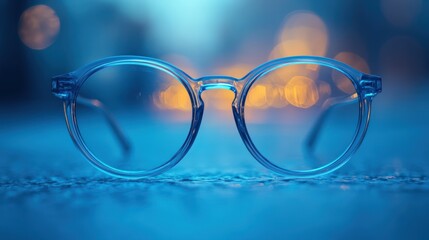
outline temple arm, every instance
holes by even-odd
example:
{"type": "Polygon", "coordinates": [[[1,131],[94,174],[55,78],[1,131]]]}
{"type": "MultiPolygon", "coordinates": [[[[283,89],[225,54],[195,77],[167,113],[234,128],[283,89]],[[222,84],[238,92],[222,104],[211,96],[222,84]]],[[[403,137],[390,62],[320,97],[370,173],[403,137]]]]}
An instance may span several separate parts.
{"type": "Polygon", "coordinates": [[[305,141],[305,145],[306,151],[311,154],[314,150],[315,144],[317,141],[320,133],[323,127],[328,116],[332,110],[338,107],[351,104],[356,102],[358,101],[357,94],[355,94],[345,97],[328,98],[323,104],[322,107],[322,112],[310,131],[305,141]]]}
{"type": "Polygon", "coordinates": [[[77,98],[77,103],[81,104],[101,112],[104,117],[113,131],[120,144],[124,154],[128,155],[131,149],[131,146],[125,135],[121,129],[120,129],[119,125],[111,113],[105,106],[102,102],[96,99],[90,99],[83,97],[79,95],[77,98]]]}

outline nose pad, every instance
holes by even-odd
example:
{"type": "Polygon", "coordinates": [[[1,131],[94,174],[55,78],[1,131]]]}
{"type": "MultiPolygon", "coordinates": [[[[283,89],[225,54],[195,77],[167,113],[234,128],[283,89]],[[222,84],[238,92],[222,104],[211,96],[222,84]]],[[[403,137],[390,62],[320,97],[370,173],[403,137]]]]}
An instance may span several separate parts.
{"type": "Polygon", "coordinates": [[[200,93],[201,93],[207,90],[220,89],[230,90],[234,92],[238,91],[237,90],[236,86],[238,81],[238,79],[232,77],[226,76],[208,76],[198,79],[197,82],[199,83],[200,87],[200,93]]]}
{"type": "Polygon", "coordinates": [[[232,77],[226,76],[209,76],[197,80],[200,86],[198,93],[200,99],[204,102],[206,106],[213,106],[219,110],[229,110],[235,100],[237,91],[237,82],[238,80],[232,77]],[[210,93],[204,94],[206,101],[204,101],[202,97],[203,93],[208,90],[212,90],[210,93]]]}

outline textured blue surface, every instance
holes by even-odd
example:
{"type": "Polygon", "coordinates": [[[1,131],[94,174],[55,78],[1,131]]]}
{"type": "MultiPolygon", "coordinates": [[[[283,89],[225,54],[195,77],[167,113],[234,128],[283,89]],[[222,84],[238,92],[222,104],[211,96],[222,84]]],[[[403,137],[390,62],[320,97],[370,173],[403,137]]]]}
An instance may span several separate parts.
{"type": "Polygon", "coordinates": [[[361,176],[343,177],[333,176],[329,178],[309,180],[286,180],[264,176],[210,175],[203,177],[167,176],[145,181],[126,181],[108,178],[25,178],[18,180],[1,180],[2,203],[0,209],[2,213],[1,230],[2,236],[13,236],[17,238],[31,238],[35,236],[43,238],[62,239],[90,238],[111,239],[123,237],[134,239],[150,238],[207,239],[231,238],[258,239],[266,237],[282,239],[287,237],[296,238],[357,239],[367,238],[396,239],[425,239],[429,233],[427,227],[428,178],[422,177],[399,177],[389,176],[375,177],[361,176]]]}

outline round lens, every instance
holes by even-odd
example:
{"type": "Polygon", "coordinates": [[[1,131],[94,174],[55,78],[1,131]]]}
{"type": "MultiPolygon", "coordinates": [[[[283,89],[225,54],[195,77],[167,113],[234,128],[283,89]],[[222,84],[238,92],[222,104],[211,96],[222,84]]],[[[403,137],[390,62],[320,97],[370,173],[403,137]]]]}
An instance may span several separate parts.
{"type": "Polygon", "coordinates": [[[150,66],[132,65],[119,65],[101,69],[90,76],[81,87],[76,103],[76,115],[79,131],[85,144],[92,154],[100,161],[112,167],[122,170],[133,171],[151,170],[168,162],[179,150],[187,138],[190,128],[192,117],[192,109],[190,97],[186,89],[178,79],[165,71],[150,66]]]}
{"type": "Polygon", "coordinates": [[[272,163],[284,169],[298,171],[310,170],[322,167],[334,161],[343,155],[353,140],[357,129],[359,116],[359,103],[355,88],[350,79],[340,71],[325,66],[310,64],[297,64],[280,67],[268,72],[255,81],[249,89],[245,102],[245,118],[247,130],[252,141],[259,152],[272,163]]]}

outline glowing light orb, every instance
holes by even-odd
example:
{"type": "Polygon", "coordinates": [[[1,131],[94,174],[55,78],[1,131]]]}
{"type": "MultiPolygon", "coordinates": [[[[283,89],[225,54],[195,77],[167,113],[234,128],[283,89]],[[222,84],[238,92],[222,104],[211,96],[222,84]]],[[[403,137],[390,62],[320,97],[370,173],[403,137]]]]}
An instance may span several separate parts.
{"type": "Polygon", "coordinates": [[[28,47],[32,49],[41,50],[46,48],[50,46],[54,42],[57,35],[60,29],[60,21],[54,10],[48,6],[44,5],[36,5],[25,10],[22,14],[20,18],[19,28],[18,33],[22,42],[28,47]]]}
{"type": "MultiPolygon", "coordinates": [[[[365,73],[369,73],[369,67],[367,63],[363,58],[356,54],[349,52],[341,52],[335,56],[335,59],[342,62],[347,64],[358,70],[359,70],[365,73]]],[[[351,94],[356,93],[356,90],[351,80],[346,76],[340,72],[336,70],[332,70],[332,78],[337,88],[346,93],[351,94]]]]}
{"type": "Polygon", "coordinates": [[[159,92],[153,96],[153,101],[155,105],[156,106],[161,109],[163,109],[189,111],[192,109],[191,104],[191,102],[188,94],[185,88],[178,83],[178,84],[170,86],[166,89],[159,92]]]}
{"type": "Polygon", "coordinates": [[[292,78],[284,88],[285,96],[289,103],[296,107],[303,108],[309,108],[317,103],[319,99],[319,95],[317,86],[313,80],[307,77],[303,76],[297,76],[292,78]]]}
{"type": "Polygon", "coordinates": [[[326,25],[320,17],[313,13],[308,11],[297,11],[289,15],[286,20],[285,24],[280,33],[278,44],[271,53],[270,58],[275,58],[300,55],[308,55],[325,56],[328,44],[328,34],[326,25]]]}
{"type": "Polygon", "coordinates": [[[257,85],[253,87],[252,87],[249,92],[246,99],[246,104],[251,107],[255,107],[260,108],[264,107],[267,103],[267,97],[266,86],[261,85],[257,85]]]}

